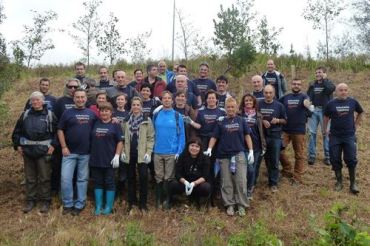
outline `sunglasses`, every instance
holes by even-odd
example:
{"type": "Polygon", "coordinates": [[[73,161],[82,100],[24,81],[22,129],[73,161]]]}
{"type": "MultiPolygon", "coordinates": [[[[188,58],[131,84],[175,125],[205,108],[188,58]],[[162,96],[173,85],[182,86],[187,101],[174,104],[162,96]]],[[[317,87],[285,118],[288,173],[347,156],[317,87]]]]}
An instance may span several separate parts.
{"type": "Polygon", "coordinates": [[[75,85],[77,86],[73,85],[67,85],[66,87],[69,89],[76,89],[80,86],[75,85]]]}

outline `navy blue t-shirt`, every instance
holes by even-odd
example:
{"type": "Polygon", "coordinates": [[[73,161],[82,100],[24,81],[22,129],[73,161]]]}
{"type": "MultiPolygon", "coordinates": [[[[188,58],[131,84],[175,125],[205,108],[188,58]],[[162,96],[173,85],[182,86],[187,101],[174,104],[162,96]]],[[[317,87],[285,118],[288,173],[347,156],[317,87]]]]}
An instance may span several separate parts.
{"type": "MultiPolygon", "coordinates": [[[[267,103],[263,100],[262,100],[258,103],[260,113],[261,112],[263,120],[267,120],[270,123],[273,118],[286,119],[287,119],[286,113],[284,105],[274,99],[272,103],[267,103]]],[[[282,125],[280,124],[271,124],[270,128],[266,129],[265,130],[266,136],[280,136],[280,134],[282,130],[282,125]]]]}
{"type": "Polygon", "coordinates": [[[205,108],[207,107],[202,107],[198,112],[196,122],[200,124],[201,126],[202,127],[198,130],[200,136],[205,136],[209,137],[212,136],[212,133],[216,124],[217,124],[217,119],[221,116],[225,116],[226,114],[224,110],[219,108],[211,109],[205,108]]]}
{"type": "Polygon", "coordinates": [[[152,98],[152,99],[145,101],[143,101],[142,111],[144,115],[144,116],[148,117],[152,119],[153,115],[153,111],[156,110],[154,109],[161,105],[161,102],[152,98]]]}
{"type": "Polygon", "coordinates": [[[227,96],[227,94],[223,94],[225,95],[218,95],[218,105],[216,105],[220,108],[225,108],[225,103],[227,96]]]}
{"type": "Polygon", "coordinates": [[[313,87],[314,85],[314,90],[313,98],[311,98],[312,102],[312,103],[315,107],[319,106],[320,107],[325,107],[328,102],[328,98],[327,96],[323,94],[324,87],[323,83],[319,83],[316,81],[315,80],[313,87]]]}
{"type": "Polygon", "coordinates": [[[359,114],[363,112],[363,109],[357,100],[353,98],[349,97],[347,99],[343,100],[336,98],[330,101],[325,108],[324,115],[331,119],[330,128],[330,134],[340,137],[341,136],[354,136],[355,132],[354,112],[357,112],[359,114]]]}
{"type": "MultiPolygon", "coordinates": [[[[200,94],[198,89],[193,82],[194,81],[188,80],[187,79],[187,83],[188,91],[192,92],[195,96],[199,96],[200,94]]],[[[177,92],[176,85],[176,80],[174,79],[166,86],[166,90],[170,91],[173,95],[174,94],[177,92]]]]}
{"type": "Polygon", "coordinates": [[[98,118],[93,111],[87,108],[80,109],[72,108],[65,111],[59,121],[58,125],[58,129],[64,131],[65,138],[67,146],[71,153],[76,154],[84,155],[89,154],[90,150],[90,134],[92,129],[95,122],[98,118]]]}
{"type": "Polygon", "coordinates": [[[257,115],[256,113],[249,115],[247,115],[244,111],[241,116],[244,119],[251,131],[250,134],[253,144],[253,149],[256,150],[261,150],[262,148],[262,146],[259,132],[257,119],[257,115]]]}
{"type": "Polygon", "coordinates": [[[285,106],[287,117],[287,124],[283,126],[283,131],[288,133],[295,134],[305,134],[306,130],[306,125],[307,119],[306,112],[306,108],[303,103],[304,100],[309,98],[306,94],[300,93],[291,93],[286,95],[279,99],[280,102],[285,106]]]}
{"type": "Polygon", "coordinates": [[[89,163],[90,167],[111,167],[111,161],[115,155],[116,149],[117,144],[121,141],[123,141],[123,135],[122,130],[120,124],[112,123],[113,122],[105,123],[100,120],[96,121],[91,132],[91,151],[89,163]]]}
{"type": "Polygon", "coordinates": [[[64,96],[60,98],[56,101],[54,108],[54,113],[58,120],[59,119],[60,119],[65,110],[70,109],[75,107],[75,102],[74,104],[73,98],[64,96]]]}
{"type": "Polygon", "coordinates": [[[200,78],[193,80],[193,82],[197,88],[200,94],[202,101],[203,106],[205,103],[205,95],[207,91],[211,89],[215,91],[217,90],[216,85],[214,81],[210,79],[205,79],[200,78]]]}
{"type": "Polygon", "coordinates": [[[211,136],[218,139],[218,143],[216,155],[217,158],[229,158],[241,152],[246,152],[245,134],[246,135],[250,134],[250,130],[245,120],[243,120],[241,116],[236,116],[232,118],[225,117],[222,121],[217,123],[211,136]]]}
{"type": "Polygon", "coordinates": [[[121,123],[126,119],[129,114],[130,113],[126,110],[124,111],[120,111],[116,109],[115,109],[112,116],[116,118],[117,118],[117,120],[121,123]]]}
{"type": "MultiPolygon", "coordinates": [[[[47,106],[47,109],[53,112],[54,112],[54,107],[56,103],[57,99],[57,98],[49,94],[50,95],[44,95],[44,104],[48,105],[47,106]]],[[[25,108],[24,106],[24,111],[26,111],[26,110],[31,108],[32,105],[30,99],[26,102],[25,108]]]]}
{"type": "Polygon", "coordinates": [[[278,98],[279,92],[278,80],[278,76],[275,72],[269,73],[271,72],[266,72],[265,76],[264,77],[264,82],[265,86],[268,85],[272,85],[275,89],[275,94],[276,98],[278,98]]]}
{"type": "Polygon", "coordinates": [[[259,101],[260,100],[264,100],[264,97],[263,90],[259,91],[253,91],[252,95],[259,101]]]}

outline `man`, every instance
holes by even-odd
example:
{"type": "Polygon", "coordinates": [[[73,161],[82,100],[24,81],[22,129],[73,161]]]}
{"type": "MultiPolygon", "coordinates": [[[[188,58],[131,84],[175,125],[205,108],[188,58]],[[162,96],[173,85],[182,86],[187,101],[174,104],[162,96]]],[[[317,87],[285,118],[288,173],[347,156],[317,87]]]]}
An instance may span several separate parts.
{"type": "Polygon", "coordinates": [[[274,87],[275,91],[275,95],[277,99],[281,98],[286,92],[287,91],[286,86],[286,82],[284,77],[280,72],[276,71],[276,67],[273,60],[269,59],[267,62],[267,70],[262,76],[264,83],[264,85],[271,85],[274,87]]]}
{"type": "Polygon", "coordinates": [[[342,190],[343,186],[342,171],[342,156],[348,168],[350,180],[350,191],[354,194],[358,194],[359,190],[356,184],[355,176],[356,176],[357,157],[356,148],[356,139],[355,132],[360,125],[363,113],[363,109],[357,100],[348,96],[349,92],[348,85],[344,83],[340,83],[336,89],[337,98],[330,101],[326,106],[324,113],[324,129],[327,129],[329,120],[331,120],[330,129],[326,131],[326,135],[330,136],[329,141],[329,145],[330,161],[332,165],[332,169],[335,171],[336,181],[335,189],[338,191],[342,190]]]}
{"type": "Polygon", "coordinates": [[[77,62],[75,65],[75,78],[77,78],[80,82],[82,88],[84,89],[88,89],[91,87],[95,87],[95,83],[93,83],[94,81],[87,77],[86,76],[86,69],[85,64],[81,62],[77,62]]]}
{"type": "Polygon", "coordinates": [[[152,97],[156,97],[160,98],[162,94],[166,87],[166,82],[161,79],[158,75],[158,67],[155,65],[152,64],[147,66],[147,77],[145,77],[144,82],[148,83],[151,87],[151,89],[152,97]]]}
{"type": "MultiPolygon", "coordinates": [[[[44,102],[47,106],[47,109],[51,111],[53,111],[57,98],[50,94],[52,93],[49,92],[50,86],[50,80],[47,78],[41,78],[39,82],[39,90],[44,96],[44,102]]],[[[31,108],[31,100],[29,99],[26,103],[25,108],[24,106],[24,111],[31,108]]]]}
{"type": "Polygon", "coordinates": [[[203,105],[205,102],[205,96],[207,92],[207,91],[211,89],[215,91],[217,90],[216,85],[214,81],[208,78],[209,74],[209,65],[206,63],[201,63],[199,67],[199,78],[194,80],[193,81],[193,82],[197,88],[200,94],[202,103],[203,105]]]}
{"type": "Polygon", "coordinates": [[[188,78],[184,75],[177,75],[176,78],[175,87],[176,85],[176,92],[184,92],[186,95],[187,101],[186,99],[186,104],[191,107],[195,110],[198,108],[197,99],[195,95],[190,91],[188,90],[187,81],[188,83],[188,78]]]}
{"type": "Polygon", "coordinates": [[[116,98],[119,93],[119,92],[123,93],[127,95],[127,100],[126,109],[130,111],[131,105],[131,100],[134,96],[138,96],[138,92],[133,87],[129,86],[128,87],[128,83],[126,79],[126,74],[123,70],[119,70],[115,72],[115,77],[117,84],[116,86],[112,87],[107,90],[107,94],[110,100],[115,109],[117,107],[116,100],[116,98]]]}
{"type": "Polygon", "coordinates": [[[307,120],[308,110],[313,109],[307,95],[301,92],[302,86],[302,80],[295,78],[291,83],[291,87],[292,93],[286,95],[278,100],[285,106],[287,117],[287,124],[283,126],[283,146],[286,147],[291,141],[295,156],[295,164],[292,171],[292,166],[284,147],[284,149],[280,155],[280,160],[283,168],[282,175],[292,178],[292,183],[302,183],[302,176],[304,172],[304,160],[306,124],[307,120]]]}
{"type": "Polygon", "coordinates": [[[174,72],[171,71],[167,69],[167,65],[165,61],[163,60],[161,60],[158,64],[158,70],[159,74],[158,75],[162,80],[166,82],[166,84],[170,83],[173,79],[175,75],[174,72]]]}
{"type": "Polygon", "coordinates": [[[115,83],[109,79],[108,67],[103,66],[99,68],[99,75],[100,79],[97,85],[95,86],[100,90],[106,90],[111,87],[113,87],[115,83]]]}
{"type": "MultiPolygon", "coordinates": [[[[323,111],[327,104],[331,99],[336,86],[329,80],[325,78],[326,74],[326,69],[323,67],[318,67],[315,72],[316,80],[312,82],[309,86],[307,93],[311,101],[314,106],[314,110],[312,115],[308,121],[309,137],[308,165],[312,165],[315,163],[316,155],[316,142],[317,130],[319,123],[321,128],[321,132],[326,132],[326,130],[323,126],[323,111]]],[[[323,135],[324,162],[326,165],[330,165],[328,136],[323,135]]]]}
{"type": "Polygon", "coordinates": [[[170,201],[169,186],[169,182],[174,179],[175,170],[174,169],[176,160],[182,152],[185,145],[185,133],[183,120],[179,113],[172,108],[173,103],[172,94],[165,90],[162,95],[162,109],[155,113],[154,112],[153,121],[155,132],[154,157],[154,165],[156,184],[156,207],[158,208],[162,202],[165,209],[169,208],[170,201]],[[165,196],[163,202],[163,197],[163,193],[165,196]]]}
{"type": "Polygon", "coordinates": [[[150,85],[147,83],[145,83],[141,86],[140,95],[143,101],[143,103],[142,110],[144,115],[152,119],[153,113],[156,108],[161,105],[161,101],[160,100],[155,98],[151,98],[151,94],[150,85]]]}
{"type": "Polygon", "coordinates": [[[253,86],[253,90],[252,94],[258,101],[260,100],[264,100],[263,85],[263,79],[260,75],[256,75],[252,77],[251,81],[253,86]]]}
{"type": "Polygon", "coordinates": [[[54,109],[54,113],[58,120],[60,119],[64,111],[73,107],[74,107],[75,104],[73,99],[73,95],[76,90],[80,87],[80,81],[74,78],[73,78],[66,81],[64,90],[63,95],[62,97],[58,98],[55,104],[54,109]]]}
{"type": "Polygon", "coordinates": [[[139,92],[141,91],[141,86],[142,86],[144,82],[144,78],[142,69],[135,69],[134,74],[134,78],[136,78],[127,85],[133,87],[139,92]]]}
{"type": "Polygon", "coordinates": [[[284,106],[279,101],[274,100],[275,96],[275,91],[273,85],[267,85],[264,89],[264,100],[259,101],[259,109],[262,115],[262,121],[264,129],[266,141],[266,148],[265,161],[267,166],[268,174],[268,183],[272,192],[276,192],[278,191],[277,187],[279,179],[279,163],[282,140],[281,141],[282,126],[286,124],[286,114],[284,106]]]}
{"type": "Polygon", "coordinates": [[[222,75],[216,79],[216,83],[218,98],[218,107],[221,108],[225,108],[225,102],[228,97],[232,97],[232,95],[227,91],[228,89],[228,79],[226,76],[222,75]]]}
{"type": "Polygon", "coordinates": [[[85,107],[87,99],[86,92],[82,89],[77,89],[74,94],[75,107],[67,110],[63,114],[58,124],[58,132],[57,132],[63,155],[62,161],[61,182],[61,191],[63,206],[63,216],[70,213],[75,216],[79,215],[86,205],[86,197],[89,174],[89,169],[90,135],[93,125],[97,118],[93,111],[85,107]],[[74,191],[72,182],[75,170],[76,168],[77,178],[76,187],[77,189],[76,200],[74,200],[74,191]]]}

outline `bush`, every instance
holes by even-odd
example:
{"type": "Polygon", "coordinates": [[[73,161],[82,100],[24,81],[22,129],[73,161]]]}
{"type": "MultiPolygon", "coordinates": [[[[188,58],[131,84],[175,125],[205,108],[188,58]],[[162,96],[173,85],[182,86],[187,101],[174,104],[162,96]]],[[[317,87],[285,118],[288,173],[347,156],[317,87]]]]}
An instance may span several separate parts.
{"type": "Polygon", "coordinates": [[[126,227],[124,241],[126,245],[133,246],[143,246],[154,245],[153,238],[153,236],[142,231],[138,224],[130,222],[131,223],[128,223],[126,227]]]}

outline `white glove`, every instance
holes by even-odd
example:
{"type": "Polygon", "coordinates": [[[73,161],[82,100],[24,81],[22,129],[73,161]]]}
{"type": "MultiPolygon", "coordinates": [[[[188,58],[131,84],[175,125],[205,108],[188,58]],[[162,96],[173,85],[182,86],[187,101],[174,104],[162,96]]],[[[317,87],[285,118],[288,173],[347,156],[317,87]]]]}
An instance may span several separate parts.
{"type": "Polygon", "coordinates": [[[221,122],[222,121],[223,121],[225,117],[223,116],[221,116],[217,118],[217,121],[221,122]]]}
{"type": "Polygon", "coordinates": [[[261,155],[261,157],[265,155],[264,154],[266,153],[266,150],[262,150],[260,157],[261,155]]]}
{"type": "Polygon", "coordinates": [[[149,154],[145,154],[143,160],[144,158],[144,163],[147,164],[149,164],[151,161],[151,156],[149,154]]]}
{"type": "Polygon", "coordinates": [[[247,162],[249,163],[247,164],[253,164],[254,162],[254,157],[253,150],[249,150],[249,153],[247,158],[248,158],[247,162]]]}
{"type": "Polygon", "coordinates": [[[124,152],[122,152],[120,158],[120,159],[122,162],[126,162],[127,158],[124,152]]]}
{"type": "Polygon", "coordinates": [[[313,106],[315,105],[310,105],[308,109],[312,112],[314,112],[315,107],[313,106]]]}
{"type": "Polygon", "coordinates": [[[209,157],[211,157],[212,153],[212,148],[208,148],[207,151],[203,152],[203,154],[209,157]]]}
{"type": "Polygon", "coordinates": [[[179,157],[179,154],[176,154],[175,157],[175,161],[177,161],[179,157]]]}
{"type": "Polygon", "coordinates": [[[184,116],[183,119],[185,124],[190,124],[194,121],[188,116],[184,116]]]}
{"type": "Polygon", "coordinates": [[[192,192],[194,187],[194,182],[191,182],[188,187],[188,188],[186,192],[187,196],[191,195],[192,192]]]}
{"type": "Polygon", "coordinates": [[[111,164],[113,168],[118,168],[119,166],[119,155],[117,154],[116,153],[113,159],[112,158],[111,164]]]}
{"type": "Polygon", "coordinates": [[[188,188],[190,184],[186,179],[184,183],[185,187],[185,191],[187,195],[188,189],[188,188]]]}

